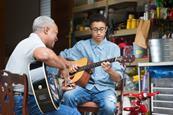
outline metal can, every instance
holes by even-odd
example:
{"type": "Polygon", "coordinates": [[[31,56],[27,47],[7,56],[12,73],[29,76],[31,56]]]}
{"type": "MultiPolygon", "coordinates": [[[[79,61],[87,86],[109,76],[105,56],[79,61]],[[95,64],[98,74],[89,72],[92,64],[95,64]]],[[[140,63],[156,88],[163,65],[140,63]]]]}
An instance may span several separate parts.
{"type": "Polygon", "coordinates": [[[133,19],[134,17],[134,15],[133,14],[129,14],[128,17],[128,19],[133,19]]]}
{"type": "Polygon", "coordinates": [[[157,19],[160,19],[160,7],[157,7],[156,9],[156,13],[157,19]]]}
{"type": "Polygon", "coordinates": [[[136,19],[132,19],[131,25],[131,29],[135,29],[137,26],[137,20],[136,19]]]}
{"type": "Polygon", "coordinates": [[[126,29],[131,29],[131,19],[128,19],[127,22],[126,29]]]}

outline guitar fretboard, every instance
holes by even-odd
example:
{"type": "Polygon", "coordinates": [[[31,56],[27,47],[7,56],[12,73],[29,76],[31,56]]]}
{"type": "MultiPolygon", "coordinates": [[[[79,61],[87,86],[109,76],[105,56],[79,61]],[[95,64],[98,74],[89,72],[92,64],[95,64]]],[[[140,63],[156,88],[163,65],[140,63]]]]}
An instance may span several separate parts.
{"type": "Polygon", "coordinates": [[[101,61],[87,65],[83,66],[79,68],[78,68],[77,72],[85,70],[88,70],[96,67],[101,66],[102,61],[103,62],[107,62],[107,61],[111,63],[115,61],[120,61],[123,59],[120,57],[116,57],[114,58],[113,58],[101,61]]]}

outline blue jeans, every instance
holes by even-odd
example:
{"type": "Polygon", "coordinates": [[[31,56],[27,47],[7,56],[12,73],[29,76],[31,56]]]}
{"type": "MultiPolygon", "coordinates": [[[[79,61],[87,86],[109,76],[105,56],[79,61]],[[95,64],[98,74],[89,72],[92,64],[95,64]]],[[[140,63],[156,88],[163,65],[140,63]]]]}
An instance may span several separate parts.
{"type": "Polygon", "coordinates": [[[79,104],[89,101],[93,101],[97,103],[99,107],[99,115],[114,115],[115,111],[116,111],[116,107],[115,105],[117,101],[116,99],[116,95],[114,91],[112,90],[106,90],[102,91],[96,90],[98,89],[94,87],[90,90],[88,90],[84,88],[77,86],[76,87],[76,88],[72,90],[68,91],[65,92],[63,96],[63,104],[66,105],[70,106],[74,108],[75,107],[79,104]]]}
{"type": "MultiPolygon", "coordinates": [[[[45,113],[45,115],[80,115],[80,114],[77,110],[76,108],[72,108],[64,105],[60,105],[58,110],[53,111],[48,113],[45,113]]],[[[39,109],[36,103],[34,96],[30,95],[28,97],[28,114],[31,115],[42,115],[42,114],[39,109]]],[[[22,115],[22,103],[23,97],[22,95],[20,96],[16,96],[14,97],[15,101],[15,109],[16,115],[22,115]]]]}

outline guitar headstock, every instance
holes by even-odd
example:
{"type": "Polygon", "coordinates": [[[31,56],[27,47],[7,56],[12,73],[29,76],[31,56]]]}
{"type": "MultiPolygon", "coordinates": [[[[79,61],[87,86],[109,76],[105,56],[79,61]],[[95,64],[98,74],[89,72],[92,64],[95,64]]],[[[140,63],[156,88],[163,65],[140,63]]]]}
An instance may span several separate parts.
{"type": "Polygon", "coordinates": [[[130,55],[126,56],[121,56],[119,62],[124,64],[125,63],[133,63],[131,62],[135,61],[135,56],[133,55],[130,55]]]}

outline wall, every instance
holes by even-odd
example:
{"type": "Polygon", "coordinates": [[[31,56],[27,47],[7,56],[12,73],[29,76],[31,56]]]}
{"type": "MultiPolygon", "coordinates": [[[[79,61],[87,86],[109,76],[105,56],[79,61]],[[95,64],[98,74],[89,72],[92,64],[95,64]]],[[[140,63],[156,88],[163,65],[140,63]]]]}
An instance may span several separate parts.
{"type": "MultiPolygon", "coordinates": [[[[5,31],[6,31],[5,38],[6,38],[5,42],[6,48],[6,56],[9,56],[14,48],[17,44],[19,41],[23,39],[29,35],[32,29],[32,23],[33,19],[39,15],[39,1],[41,0],[6,0],[6,27],[7,27],[5,31]]],[[[71,0],[52,0],[51,7],[52,7],[51,12],[52,18],[54,19],[57,24],[59,28],[59,34],[58,36],[59,40],[55,45],[55,46],[54,50],[57,52],[69,47],[69,37],[70,25],[70,21],[72,17],[72,9],[73,1],[71,0]]]]}
{"type": "Polygon", "coordinates": [[[2,0],[0,2],[0,15],[1,13],[0,18],[0,34],[1,32],[0,37],[0,69],[3,69],[4,65],[5,56],[5,52],[4,37],[4,26],[5,28],[4,21],[5,21],[4,17],[5,13],[3,12],[5,12],[4,5],[4,1],[2,0]]]}
{"type": "Polygon", "coordinates": [[[5,28],[6,26],[5,33],[5,41],[6,57],[8,57],[11,53],[14,48],[17,44],[17,43],[26,37],[31,33],[32,29],[32,25],[33,19],[39,15],[39,0],[5,0],[5,21],[6,19],[5,28]]]}
{"type": "Polygon", "coordinates": [[[59,30],[58,38],[58,42],[56,42],[54,49],[55,52],[59,53],[60,51],[65,49],[66,48],[70,47],[69,44],[70,40],[69,36],[70,28],[70,22],[72,18],[72,14],[73,0],[52,0],[52,7],[51,11],[52,13],[52,17],[55,21],[58,26],[59,30]]]}

